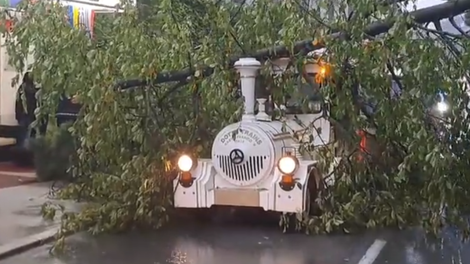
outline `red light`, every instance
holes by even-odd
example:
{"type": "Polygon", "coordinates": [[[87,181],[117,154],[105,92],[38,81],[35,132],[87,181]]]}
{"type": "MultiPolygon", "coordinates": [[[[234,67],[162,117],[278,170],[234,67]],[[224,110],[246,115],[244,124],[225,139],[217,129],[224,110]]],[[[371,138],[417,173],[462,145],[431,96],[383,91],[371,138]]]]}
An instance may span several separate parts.
{"type": "Polygon", "coordinates": [[[9,19],[5,20],[5,27],[8,32],[12,32],[13,30],[13,20],[9,19]]]}
{"type": "Polygon", "coordinates": [[[363,161],[364,156],[366,152],[367,142],[367,134],[364,130],[360,130],[357,132],[361,139],[359,145],[360,152],[361,152],[358,158],[359,161],[363,161]]]}

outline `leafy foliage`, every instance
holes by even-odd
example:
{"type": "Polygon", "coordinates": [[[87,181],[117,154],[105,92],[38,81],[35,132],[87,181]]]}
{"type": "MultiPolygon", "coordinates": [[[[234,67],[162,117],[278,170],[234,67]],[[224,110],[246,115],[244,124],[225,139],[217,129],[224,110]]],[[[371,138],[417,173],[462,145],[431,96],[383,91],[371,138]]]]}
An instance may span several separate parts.
{"type": "MultiPolygon", "coordinates": [[[[400,13],[395,6],[380,5],[367,0],[338,1],[320,1],[313,7],[293,0],[281,1],[261,0],[238,3],[208,0],[160,0],[135,9],[127,5],[124,12],[97,23],[96,38],[90,39],[79,30],[71,28],[64,20],[65,13],[61,7],[38,3],[21,7],[24,19],[18,21],[6,44],[13,63],[21,71],[30,47],[34,47],[34,63],[29,66],[42,88],[39,116],[54,113],[59,96],[76,94],[83,107],[78,120],[69,131],[79,138],[78,163],[71,168],[75,182],[61,192],[63,196],[90,202],[89,209],[64,221],[64,232],[87,229],[96,232],[125,229],[136,226],[159,227],[166,221],[172,195],[171,180],[175,174],[173,166],[175,155],[182,150],[192,151],[197,156],[208,156],[213,137],[223,127],[239,118],[241,105],[236,98],[237,77],[231,66],[233,54],[243,56],[274,45],[284,45],[292,51],[295,41],[303,39],[320,39],[315,43],[306,43],[308,47],[325,43],[329,51],[323,59],[331,65],[331,75],[321,92],[331,106],[331,121],[338,133],[335,145],[316,151],[327,168],[341,145],[343,158],[334,175],[336,184],[327,187],[320,193],[319,204],[323,214],[303,219],[299,224],[307,227],[309,232],[351,231],[363,227],[423,225],[429,230],[437,231],[442,224],[442,206],[447,205],[447,221],[465,228],[459,216],[467,211],[469,150],[461,145],[467,142],[468,118],[461,113],[468,103],[462,78],[466,78],[469,65],[468,38],[431,30],[414,23],[409,15],[400,13]],[[458,141],[452,141],[452,149],[438,141],[429,125],[427,111],[422,99],[433,95],[439,87],[448,93],[452,108],[452,115],[447,122],[458,141]],[[377,134],[369,136],[377,147],[360,163],[357,158],[359,139],[355,131],[373,127],[377,134]],[[181,70],[193,70],[195,74],[175,82],[157,84],[153,81],[159,72],[181,70]],[[365,35],[364,28],[379,20],[396,23],[387,33],[377,36],[365,35]],[[137,78],[148,80],[149,85],[124,91],[115,90],[117,80],[137,78]],[[399,101],[389,99],[392,79],[404,89],[399,101]],[[371,97],[376,105],[375,113],[367,115],[361,114],[369,102],[371,97]],[[211,66],[210,77],[203,66],[211,66]],[[342,32],[341,37],[327,33],[342,32]]],[[[294,93],[298,78],[286,75],[273,81],[267,64],[262,73],[279,101],[285,93],[294,93]]],[[[300,72],[307,53],[298,50],[290,55],[294,63],[290,66],[300,72]]]]}

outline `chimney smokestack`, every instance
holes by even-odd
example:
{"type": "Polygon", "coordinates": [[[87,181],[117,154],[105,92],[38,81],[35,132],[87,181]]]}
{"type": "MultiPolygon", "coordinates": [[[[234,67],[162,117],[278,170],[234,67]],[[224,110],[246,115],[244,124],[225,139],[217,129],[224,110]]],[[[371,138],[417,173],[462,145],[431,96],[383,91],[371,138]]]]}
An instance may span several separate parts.
{"type": "Polygon", "coordinates": [[[257,60],[253,58],[242,58],[235,62],[234,66],[240,74],[241,88],[242,95],[244,98],[244,112],[242,120],[248,120],[255,121],[254,109],[255,105],[255,82],[258,71],[261,67],[261,63],[257,60]]]}

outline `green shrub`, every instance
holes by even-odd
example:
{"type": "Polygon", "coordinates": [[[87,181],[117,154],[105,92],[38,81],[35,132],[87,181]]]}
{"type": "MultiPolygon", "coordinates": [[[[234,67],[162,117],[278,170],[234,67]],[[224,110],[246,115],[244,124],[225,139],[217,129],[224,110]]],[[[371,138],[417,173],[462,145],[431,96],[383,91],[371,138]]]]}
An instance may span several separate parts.
{"type": "Polygon", "coordinates": [[[58,128],[54,128],[45,136],[32,139],[30,143],[30,147],[34,156],[34,163],[38,179],[42,181],[61,180],[70,180],[71,174],[67,171],[76,152],[76,146],[75,141],[68,129],[71,125],[65,124],[58,128]]]}

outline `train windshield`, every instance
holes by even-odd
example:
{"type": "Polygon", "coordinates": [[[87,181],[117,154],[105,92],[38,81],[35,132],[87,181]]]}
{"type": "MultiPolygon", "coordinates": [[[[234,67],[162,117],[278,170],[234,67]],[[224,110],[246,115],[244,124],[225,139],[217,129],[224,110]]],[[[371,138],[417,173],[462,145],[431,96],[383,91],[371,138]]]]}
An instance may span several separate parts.
{"type": "Polygon", "coordinates": [[[286,109],[288,114],[318,114],[322,112],[324,104],[323,98],[319,90],[326,84],[317,82],[319,77],[316,73],[307,75],[308,80],[299,81],[298,88],[295,93],[287,97],[286,104],[286,109]]]}

